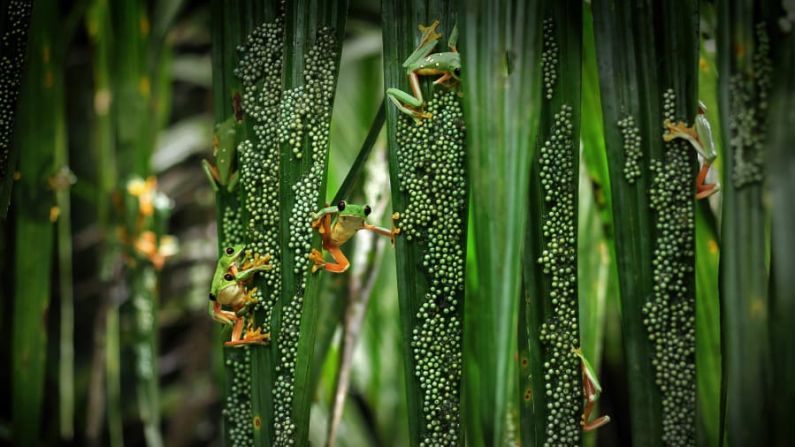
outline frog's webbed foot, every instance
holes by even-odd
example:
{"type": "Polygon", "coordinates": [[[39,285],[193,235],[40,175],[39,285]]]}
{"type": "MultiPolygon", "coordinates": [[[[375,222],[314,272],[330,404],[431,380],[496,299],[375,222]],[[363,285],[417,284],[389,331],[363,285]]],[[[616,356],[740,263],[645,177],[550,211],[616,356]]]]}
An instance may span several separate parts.
{"type": "Polygon", "coordinates": [[[419,46],[420,47],[426,43],[432,40],[437,40],[441,38],[441,33],[437,32],[436,29],[440,23],[438,19],[431,24],[426,26],[421,24],[418,26],[419,30],[422,34],[421,40],[419,46]]]}
{"type": "Polygon", "coordinates": [[[399,220],[400,218],[400,213],[396,211],[392,214],[391,218],[393,223],[392,226],[391,233],[392,233],[390,238],[392,246],[393,244],[394,246],[396,236],[400,234],[401,230],[400,228],[395,226],[395,221],[399,220]]]}
{"type": "Polygon", "coordinates": [[[268,270],[272,269],[272,266],[268,264],[271,258],[270,254],[262,256],[258,255],[257,256],[251,255],[247,253],[246,257],[240,268],[242,271],[255,270],[261,271],[262,270],[268,270]]]}
{"type": "Polygon", "coordinates": [[[252,288],[245,293],[244,299],[244,303],[235,313],[235,317],[242,317],[250,313],[250,310],[259,302],[253,295],[257,292],[257,288],[252,288]]]}
{"type": "Polygon", "coordinates": [[[394,245],[396,236],[401,232],[400,228],[399,228],[394,225],[394,221],[398,220],[400,218],[400,214],[396,211],[392,216],[393,225],[390,230],[372,225],[368,224],[364,224],[364,229],[368,230],[380,235],[385,236],[390,238],[392,245],[394,245]]]}
{"type": "Polygon", "coordinates": [[[237,340],[232,340],[225,342],[225,346],[241,347],[249,344],[266,345],[270,343],[271,338],[270,333],[263,333],[261,327],[253,329],[251,321],[249,321],[245,335],[241,338],[237,340]]]}
{"type": "Polygon", "coordinates": [[[313,273],[324,267],[326,263],[321,252],[317,249],[313,249],[308,257],[308,259],[314,263],[312,267],[312,271],[313,273]]]}
{"type": "Polygon", "coordinates": [[[696,180],[696,199],[700,200],[707,198],[720,191],[720,184],[716,182],[709,184],[705,183],[711,166],[711,162],[707,161],[702,166],[696,180]]]}
{"type": "Polygon", "coordinates": [[[685,139],[692,145],[699,154],[706,159],[707,157],[702,145],[695,127],[689,127],[683,122],[672,123],[669,119],[666,119],[663,124],[666,130],[662,137],[665,142],[670,142],[677,138],[685,139]]]}

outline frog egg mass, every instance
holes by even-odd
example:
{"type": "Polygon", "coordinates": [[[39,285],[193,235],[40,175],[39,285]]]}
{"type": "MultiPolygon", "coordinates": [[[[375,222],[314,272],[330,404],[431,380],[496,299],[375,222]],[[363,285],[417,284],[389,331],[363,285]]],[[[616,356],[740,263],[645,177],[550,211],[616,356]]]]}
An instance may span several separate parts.
{"type": "Polygon", "coordinates": [[[538,262],[549,282],[552,311],[542,325],[540,339],[544,352],[544,378],[547,406],[546,445],[571,445],[579,442],[581,429],[579,422],[582,404],[582,389],[580,381],[580,361],[571,348],[579,345],[579,329],[577,321],[578,306],[576,296],[576,196],[572,187],[578,177],[575,168],[578,154],[573,136],[574,130],[571,106],[564,104],[554,116],[549,139],[541,146],[538,162],[540,167],[539,177],[542,188],[544,216],[542,220],[543,250],[538,262]]]}
{"type": "MultiPolygon", "coordinates": [[[[654,344],[654,355],[652,362],[656,372],[656,382],[661,391],[663,410],[663,440],[668,445],[676,446],[693,445],[695,441],[695,305],[693,285],[688,279],[692,274],[694,250],[693,186],[690,163],[688,158],[689,144],[681,140],[675,140],[664,144],[663,158],[651,160],[652,182],[650,188],[650,204],[655,216],[656,237],[653,261],[654,281],[654,293],[643,307],[644,321],[650,341],[654,344]]],[[[663,95],[663,117],[675,121],[676,96],[670,88],[663,95]]]]}
{"type": "Polygon", "coordinates": [[[463,234],[466,201],[464,128],[460,100],[456,92],[437,89],[426,106],[432,117],[417,124],[410,118],[402,115],[397,117],[397,132],[400,190],[408,195],[407,208],[401,212],[400,227],[408,242],[423,247],[422,268],[427,276],[430,287],[417,314],[411,344],[416,376],[422,390],[421,409],[425,424],[421,446],[458,445],[461,441],[460,387],[462,368],[462,332],[461,311],[464,283],[464,245],[463,234]]]}
{"type": "Polygon", "coordinates": [[[641,140],[640,131],[636,125],[634,118],[630,115],[628,115],[617,123],[621,129],[624,145],[623,144],[625,158],[624,171],[624,176],[627,182],[632,183],[641,175],[641,168],[640,161],[642,157],[641,140]]]}
{"type": "MultiPolygon", "coordinates": [[[[264,25],[254,31],[242,49],[243,57],[237,73],[244,86],[243,104],[247,115],[253,119],[257,145],[250,141],[241,144],[242,172],[246,209],[250,216],[248,234],[255,252],[270,253],[275,257],[291,256],[298,285],[294,297],[282,309],[280,332],[276,340],[280,357],[273,391],[275,439],[276,445],[294,445],[295,429],[291,413],[296,359],[305,284],[309,267],[307,258],[312,242],[311,216],[320,201],[320,190],[325,171],[332,103],[335,83],[336,39],[332,28],[319,29],[314,47],[306,53],[302,85],[282,92],[280,65],[282,51],[283,18],[264,25]],[[301,164],[304,157],[308,157],[309,167],[292,188],[295,200],[289,216],[289,252],[279,254],[279,218],[282,211],[279,205],[279,156],[282,145],[290,148],[295,162],[301,164]]],[[[265,311],[264,331],[270,331],[271,313],[281,293],[281,272],[275,268],[263,275],[270,292],[267,297],[261,298],[259,308],[265,311]]]]}
{"type": "Polygon", "coordinates": [[[760,183],[764,177],[765,151],[764,151],[767,132],[765,119],[768,103],[768,95],[771,85],[772,64],[769,56],[770,44],[765,23],[758,23],[756,27],[756,42],[750,70],[745,73],[735,73],[730,80],[730,108],[729,125],[731,138],[730,143],[734,159],[732,178],[736,189],[754,183],[760,183]]]}

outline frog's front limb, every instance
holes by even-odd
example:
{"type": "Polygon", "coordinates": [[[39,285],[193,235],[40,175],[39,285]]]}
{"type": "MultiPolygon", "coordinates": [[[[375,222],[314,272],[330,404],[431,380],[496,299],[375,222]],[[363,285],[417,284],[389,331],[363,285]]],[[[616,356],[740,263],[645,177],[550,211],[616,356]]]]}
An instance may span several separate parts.
{"type": "Polygon", "coordinates": [[[264,256],[255,258],[254,260],[244,262],[240,269],[233,265],[230,268],[230,272],[232,272],[236,280],[242,282],[248,281],[256,272],[271,270],[272,266],[268,264],[271,255],[266,255],[264,256]]]}
{"type": "MultiPolygon", "coordinates": [[[[395,241],[395,237],[400,233],[400,229],[393,225],[391,230],[365,223],[363,228],[367,230],[383,236],[389,237],[392,244],[394,245],[395,241]]],[[[397,211],[392,216],[393,222],[399,219],[400,215],[397,211]]]]}
{"type": "Polygon", "coordinates": [[[207,177],[212,188],[215,193],[219,190],[220,179],[220,175],[216,166],[212,165],[208,160],[202,160],[202,167],[204,172],[207,177]]]}
{"type": "MultiPolygon", "coordinates": [[[[664,141],[669,142],[677,138],[684,139],[689,142],[702,158],[703,162],[696,180],[696,199],[702,199],[708,197],[720,190],[720,186],[716,183],[706,184],[707,175],[713,162],[717,156],[713,148],[705,148],[699,133],[695,127],[687,127],[684,122],[673,123],[667,119],[663,122],[667,130],[663,135],[664,141]]],[[[709,142],[710,146],[713,143],[709,142]]]]}
{"type": "Polygon", "coordinates": [[[243,330],[243,319],[239,319],[239,328],[237,325],[233,331],[232,339],[224,343],[225,346],[241,347],[248,344],[267,345],[270,341],[271,338],[270,333],[263,333],[261,328],[253,329],[253,325],[250,320],[247,326],[245,335],[242,334],[243,330]]]}
{"type": "Polygon", "coordinates": [[[686,139],[705,160],[709,159],[702,145],[695,127],[687,127],[685,123],[680,121],[681,122],[673,123],[670,119],[666,119],[663,124],[666,129],[665,133],[663,135],[663,139],[665,142],[669,142],[677,138],[686,139]]]}

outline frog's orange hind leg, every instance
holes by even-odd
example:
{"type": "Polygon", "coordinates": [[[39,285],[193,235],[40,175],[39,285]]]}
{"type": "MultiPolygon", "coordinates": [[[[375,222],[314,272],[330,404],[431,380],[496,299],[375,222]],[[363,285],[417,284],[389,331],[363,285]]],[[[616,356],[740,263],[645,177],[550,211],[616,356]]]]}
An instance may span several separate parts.
{"type": "Polygon", "coordinates": [[[587,432],[595,430],[607,424],[610,420],[609,416],[606,415],[598,418],[590,422],[587,422],[594,405],[595,405],[595,401],[590,401],[585,405],[585,410],[583,414],[581,424],[583,428],[583,431],[587,432]]]}
{"type": "Polygon", "coordinates": [[[236,344],[241,338],[243,327],[243,318],[237,318],[234,325],[232,332],[230,341],[226,342],[225,341],[225,345],[230,346],[236,344]]]}
{"type": "Polygon", "coordinates": [[[696,198],[700,200],[708,197],[719,191],[720,189],[717,183],[705,184],[706,178],[710,168],[711,163],[705,162],[702,166],[697,177],[696,182],[696,187],[697,191],[696,198]]]}
{"type": "Polygon", "coordinates": [[[447,81],[451,79],[453,79],[453,77],[449,71],[446,71],[437,79],[432,84],[437,85],[442,84],[447,81]]]}
{"type": "MultiPolygon", "coordinates": [[[[263,333],[259,326],[255,331],[250,320],[245,335],[241,338],[239,333],[237,338],[225,343],[226,346],[240,347],[247,344],[267,345],[270,341],[270,333],[263,333]]],[[[240,327],[242,335],[242,318],[240,327]]]]}
{"type": "Polygon", "coordinates": [[[324,247],[333,258],[335,262],[331,263],[325,262],[323,268],[327,271],[334,273],[341,273],[346,271],[349,267],[350,263],[343,253],[339,247],[332,245],[324,247]]]}
{"type": "MultiPolygon", "coordinates": [[[[312,223],[312,227],[317,229],[321,237],[323,247],[325,248],[330,245],[331,223],[331,214],[327,214],[312,223]]],[[[321,251],[313,248],[308,258],[308,259],[313,262],[312,272],[315,272],[327,264],[324,259],[321,251]]]]}
{"type": "MultiPolygon", "coordinates": [[[[609,416],[605,415],[589,422],[591,413],[593,410],[596,403],[596,398],[590,398],[586,397],[586,399],[581,421],[581,426],[583,427],[583,431],[587,432],[595,430],[609,422],[610,420],[609,416]]],[[[583,385],[584,393],[586,396],[595,396],[596,392],[595,388],[589,380],[584,380],[583,385]]]]}

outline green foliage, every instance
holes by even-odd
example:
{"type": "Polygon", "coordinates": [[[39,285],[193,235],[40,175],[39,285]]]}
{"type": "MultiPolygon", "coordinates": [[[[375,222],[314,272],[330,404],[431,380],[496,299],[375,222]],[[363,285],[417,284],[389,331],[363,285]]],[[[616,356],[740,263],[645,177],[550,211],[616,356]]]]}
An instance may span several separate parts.
{"type": "Polygon", "coordinates": [[[691,169],[694,156],[687,146],[677,142],[662,145],[662,119],[689,120],[695,112],[697,45],[697,13],[692,2],[667,2],[660,9],[644,2],[637,5],[606,1],[595,3],[593,9],[597,54],[600,71],[605,138],[611,182],[618,268],[622,303],[622,323],[629,378],[633,445],[659,445],[663,442],[677,444],[694,442],[695,430],[690,426],[695,410],[694,344],[695,306],[693,279],[693,223],[691,169]],[[671,213],[678,213],[680,220],[670,221],[671,213]],[[667,377],[677,377],[677,384],[669,383],[667,377]],[[639,134],[641,157],[637,156],[639,134]]]}
{"type": "Polygon", "coordinates": [[[783,349],[782,340],[793,339],[793,327],[788,316],[795,315],[795,277],[787,272],[795,271],[795,241],[791,229],[795,227],[795,209],[792,205],[792,198],[795,193],[795,153],[791,145],[795,130],[795,84],[789,70],[795,63],[795,34],[781,32],[777,29],[772,40],[777,43],[774,54],[773,75],[774,79],[769,116],[770,129],[767,162],[773,210],[773,278],[775,282],[770,294],[770,333],[773,373],[771,394],[777,397],[774,402],[771,442],[775,444],[788,443],[791,435],[789,416],[795,411],[795,389],[791,380],[795,375],[795,356],[792,350],[783,349]]]}
{"type": "Polygon", "coordinates": [[[771,404],[772,395],[767,394],[765,384],[770,380],[772,351],[769,342],[768,297],[767,212],[763,203],[763,189],[767,110],[771,79],[770,42],[770,26],[761,6],[755,2],[727,0],[719,3],[718,10],[718,93],[723,141],[727,143],[724,152],[723,214],[721,224],[720,294],[721,298],[721,332],[723,359],[724,414],[729,442],[737,445],[770,442],[766,410],[771,404]]]}
{"type": "Polygon", "coordinates": [[[28,30],[31,20],[32,0],[4,2],[0,17],[2,25],[2,38],[0,46],[0,54],[5,62],[0,80],[0,114],[3,118],[0,128],[0,217],[5,218],[10,200],[14,174],[19,154],[18,146],[12,144],[15,118],[22,77],[26,52],[28,30]]]}
{"type": "MultiPolygon", "coordinates": [[[[236,20],[249,20],[245,12],[254,12],[256,17],[264,21],[251,30],[246,38],[244,50],[235,72],[241,84],[242,102],[250,137],[239,146],[244,209],[245,238],[253,252],[272,256],[271,263],[278,266],[265,274],[259,285],[257,318],[263,331],[272,333],[271,348],[254,348],[252,372],[257,379],[252,381],[252,419],[255,445],[306,445],[308,441],[309,407],[314,389],[311,384],[311,372],[318,311],[318,275],[311,274],[306,256],[311,245],[319,242],[311,226],[311,215],[324,204],[330,117],[347,4],[291,2],[284,11],[273,5],[263,10],[253,5],[243,7],[239,15],[231,14],[226,27],[232,32],[236,20]],[[308,17],[303,12],[308,8],[319,11],[318,16],[308,17]],[[283,42],[294,42],[283,50],[283,42]],[[268,55],[261,59],[261,51],[268,55]]],[[[222,58],[227,58],[231,49],[229,44],[222,50],[222,58]]],[[[223,99],[223,91],[215,96],[223,99]]]]}
{"type": "Polygon", "coordinates": [[[795,354],[783,347],[793,334],[793,157],[793,12],[788,2],[600,1],[387,0],[378,6],[348,1],[207,0],[182,10],[182,0],[80,0],[66,4],[14,0],[1,9],[3,70],[0,154],[0,209],[15,177],[9,232],[0,242],[4,287],[0,304],[1,358],[11,366],[1,382],[0,443],[97,445],[210,443],[218,435],[226,445],[597,445],[631,441],[635,446],[787,444],[795,400],[795,354]],[[176,220],[187,234],[205,234],[215,218],[219,248],[240,243],[274,267],[244,284],[257,300],[244,315],[244,329],[271,333],[271,344],[224,347],[231,334],[206,318],[207,269],[216,251],[199,237],[187,237],[179,261],[158,270],[170,247],[166,228],[171,202],[156,190],[155,174],[176,199],[176,220]],[[309,252],[321,244],[311,216],[322,206],[342,200],[371,205],[370,223],[400,228],[394,245],[363,231],[343,247],[352,268],[343,274],[312,270],[309,252]],[[664,120],[693,124],[697,98],[704,101],[720,155],[706,183],[720,177],[720,193],[696,202],[694,180],[702,162],[682,137],[666,141],[664,120]],[[588,435],[580,426],[585,404],[581,364],[574,347],[581,347],[603,389],[589,419],[608,414],[613,422],[588,435]],[[221,184],[204,185],[196,160],[211,142],[221,184]],[[28,54],[19,102],[14,87],[24,54],[28,54]],[[407,57],[427,41],[432,56],[407,57]],[[406,70],[425,64],[414,87],[406,70]],[[84,15],[86,38],[70,39],[84,15]],[[25,49],[27,8],[34,9],[25,49]],[[382,96],[412,104],[401,109],[382,96]],[[212,39],[211,59],[202,53],[212,39]]]}
{"type": "Polygon", "coordinates": [[[536,151],[530,184],[524,269],[524,297],[526,301],[527,323],[527,353],[522,352],[522,367],[529,357],[529,371],[522,370],[522,376],[529,375],[530,392],[524,392],[521,410],[532,415],[522,417],[523,444],[532,445],[558,444],[575,445],[581,442],[582,387],[580,360],[571,350],[580,347],[579,308],[577,289],[577,208],[579,177],[579,128],[580,121],[582,4],[578,1],[556,3],[544,11],[542,46],[543,99],[540,114],[536,151]]]}
{"type": "MultiPolygon", "coordinates": [[[[424,76],[420,83],[425,101],[422,107],[430,116],[416,120],[403,114],[391,102],[386,109],[389,149],[389,166],[393,209],[400,217],[396,224],[401,231],[395,245],[408,407],[410,445],[455,445],[463,443],[461,412],[462,322],[466,226],[466,178],[464,131],[457,81],[453,80],[446,85],[431,87],[431,77],[424,76]]],[[[446,45],[456,23],[452,2],[444,1],[388,1],[383,3],[384,69],[385,87],[408,91],[407,67],[402,64],[420,44],[422,26],[434,26],[441,35],[433,53],[454,51],[446,45]]]]}
{"type": "Polygon", "coordinates": [[[513,359],[517,349],[517,315],[521,277],[521,263],[526,221],[530,172],[541,93],[541,76],[536,69],[541,59],[541,17],[538,3],[502,1],[487,5],[483,2],[465,1],[459,4],[463,12],[459,25],[461,38],[464,115],[467,128],[468,157],[473,205],[473,219],[468,276],[474,280],[468,282],[464,330],[464,412],[468,443],[472,445],[501,445],[516,435],[508,429],[518,401],[517,370],[513,359]]]}
{"type": "Polygon", "coordinates": [[[64,113],[61,52],[56,50],[55,18],[48,12],[53,3],[39,0],[32,12],[30,40],[28,47],[27,66],[20,98],[21,105],[16,121],[15,144],[25,148],[19,159],[19,181],[16,190],[15,203],[20,204],[16,214],[16,254],[14,258],[14,291],[12,374],[12,393],[14,440],[18,445],[35,445],[41,441],[45,370],[45,360],[47,340],[46,313],[50,301],[51,273],[54,250],[54,229],[51,212],[54,200],[49,181],[54,172],[55,148],[64,144],[61,123],[64,113]]]}

